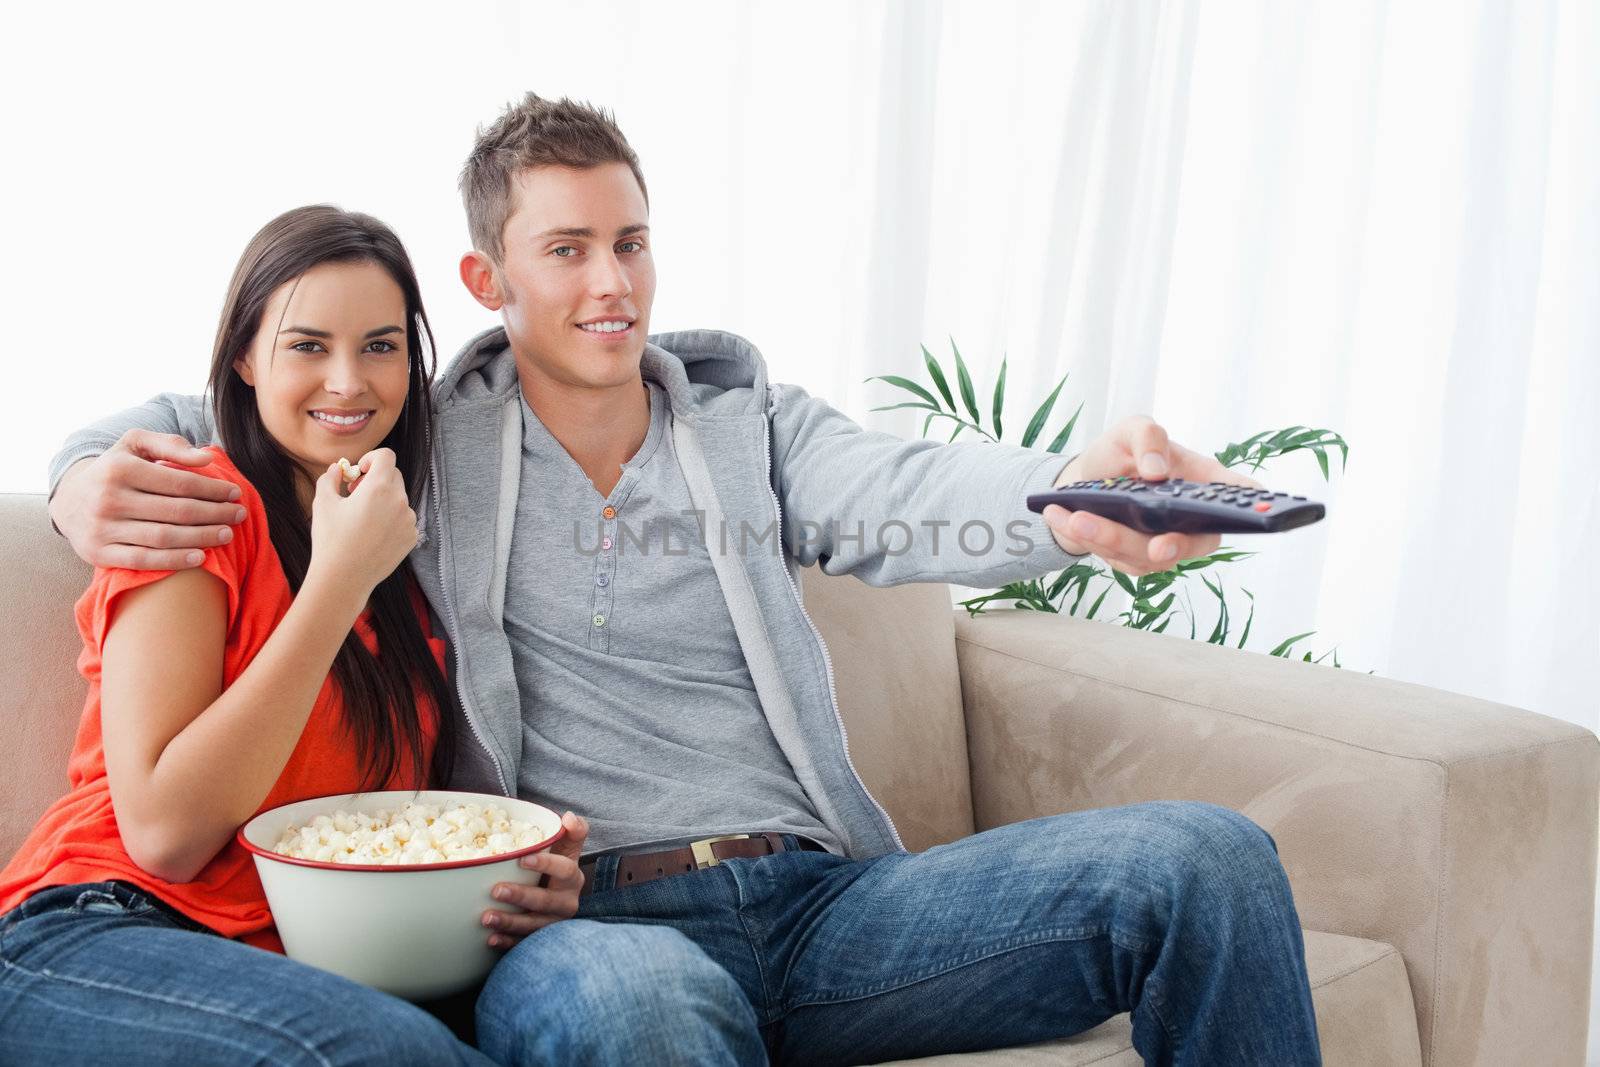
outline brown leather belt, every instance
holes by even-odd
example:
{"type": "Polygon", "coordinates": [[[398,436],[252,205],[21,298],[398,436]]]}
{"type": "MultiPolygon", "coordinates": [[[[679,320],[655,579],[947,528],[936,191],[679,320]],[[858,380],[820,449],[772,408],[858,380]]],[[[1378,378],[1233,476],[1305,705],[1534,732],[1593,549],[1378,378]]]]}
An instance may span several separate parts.
{"type": "MultiPolygon", "coordinates": [[[[619,856],[614,888],[620,888],[671,876],[709,868],[726,859],[760,857],[787,851],[782,834],[768,832],[755,834],[742,834],[698,840],[677,849],[619,856]]],[[[585,879],[579,896],[587,896],[593,892],[597,858],[586,858],[579,865],[585,879]]],[[[823,847],[801,836],[799,840],[802,849],[824,851],[823,847]]]]}

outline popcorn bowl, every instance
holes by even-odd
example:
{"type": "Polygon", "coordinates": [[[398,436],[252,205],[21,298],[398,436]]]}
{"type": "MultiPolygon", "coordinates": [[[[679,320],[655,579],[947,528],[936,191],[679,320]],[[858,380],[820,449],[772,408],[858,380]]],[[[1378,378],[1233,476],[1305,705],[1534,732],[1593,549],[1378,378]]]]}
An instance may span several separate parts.
{"type": "Polygon", "coordinates": [[[261,812],[239,829],[235,838],[252,856],[286,953],[291,958],[411,1000],[427,1000],[458,992],[483,981],[504,951],[489,947],[481,916],[486,907],[499,907],[489,894],[499,882],[538,883],[539,873],[520,867],[520,858],[549,848],[566,835],[559,814],[543,806],[499,795],[438,790],[403,790],[334,795],[296,802],[261,812]],[[499,805],[514,819],[533,823],[542,839],[536,844],[484,858],[415,865],[361,865],[292,858],[272,851],[287,827],[340,811],[365,814],[402,808],[408,801],[448,808],[467,803],[499,805]]]}

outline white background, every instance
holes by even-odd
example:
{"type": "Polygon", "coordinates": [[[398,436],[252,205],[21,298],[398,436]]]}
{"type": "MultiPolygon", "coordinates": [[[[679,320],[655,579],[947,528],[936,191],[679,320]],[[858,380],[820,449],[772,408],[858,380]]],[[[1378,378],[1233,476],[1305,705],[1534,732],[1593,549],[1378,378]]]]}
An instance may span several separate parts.
{"type": "Polygon", "coordinates": [[[1251,649],[1315,629],[1303,647],[1361,670],[1496,700],[1596,728],[1600,519],[1595,412],[1600,403],[1600,20],[1589,2],[1150,3],[814,4],[805,7],[735,3],[481,4],[458,16],[427,4],[41,5],[10,15],[0,55],[5,154],[0,281],[8,326],[0,400],[0,490],[43,490],[47,459],[70,429],[159,391],[199,391],[225,284],[243,243],[268,217],[297,204],[327,200],[385,218],[409,245],[444,354],[491,321],[455,280],[467,236],[453,182],[477,127],[526,90],[588,99],[612,108],[644,161],[660,284],[653,328],[721,327],[750,337],[774,368],[870,425],[913,436],[920,422],[867,410],[901,397],[868,375],[919,374],[918,342],[945,356],[954,335],[983,396],[1007,355],[1012,439],[1059,375],[1071,374],[1050,432],[1082,401],[1078,445],[1124,414],[1150,413],[1192,448],[1211,451],[1260,431],[1299,424],[1342,432],[1352,449],[1348,468],[1325,484],[1308,454],[1270,464],[1258,479],[1329,503],[1327,522],[1269,540],[1229,539],[1261,555],[1222,571],[1242,619],[1241,584],[1257,595],[1251,649]]]}

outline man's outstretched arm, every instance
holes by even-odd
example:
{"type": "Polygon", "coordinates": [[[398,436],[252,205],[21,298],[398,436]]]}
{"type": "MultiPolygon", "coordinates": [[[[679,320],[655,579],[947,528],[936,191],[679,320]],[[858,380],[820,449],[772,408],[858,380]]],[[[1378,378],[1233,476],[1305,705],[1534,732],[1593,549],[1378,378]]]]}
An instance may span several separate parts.
{"type": "Polygon", "coordinates": [[[232,524],[243,520],[245,510],[234,503],[239,490],[231,483],[163,465],[201,466],[210,458],[197,447],[213,443],[214,431],[207,406],[199,397],[164,393],[141,406],[110,416],[72,434],[50,464],[50,517],[57,530],[66,536],[77,554],[91,564],[146,569],[181,569],[199,564],[201,550],[232,538],[232,524]]]}
{"type": "Polygon", "coordinates": [[[795,386],[775,386],[772,410],[774,473],[784,510],[786,543],[803,564],[817,563],[829,574],[851,573],[876,586],[931,579],[987,588],[1040,576],[1092,553],[1130,576],[1150,573],[1211,552],[1221,540],[1217,535],[1144,534],[1106,519],[1051,506],[1042,517],[1026,510],[1026,496],[1075,481],[1123,474],[1258,484],[1168,439],[1163,428],[1142,415],[1122,420],[1069,462],[1052,453],[993,443],[910,441],[863,429],[832,407],[795,386]],[[1161,457],[1166,469],[1150,467],[1152,453],[1161,457]],[[1094,529],[1080,534],[1077,525],[1087,520],[1094,529]],[[1166,547],[1177,550],[1173,557],[1158,555],[1166,547]]]}

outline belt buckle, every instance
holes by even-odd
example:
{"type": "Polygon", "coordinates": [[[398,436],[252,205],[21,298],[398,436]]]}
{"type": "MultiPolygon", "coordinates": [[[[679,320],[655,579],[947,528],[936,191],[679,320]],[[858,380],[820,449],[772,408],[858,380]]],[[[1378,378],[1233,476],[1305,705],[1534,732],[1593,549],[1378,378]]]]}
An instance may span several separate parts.
{"type": "Polygon", "coordinates": [[[741,833],[697,840],[690,843],[697,870],[704,870],[718,865],[721,861],[714,854],[711,847],[714,843],[731,840],[750,839],[753,835],[746,833],[741,833]]]}

